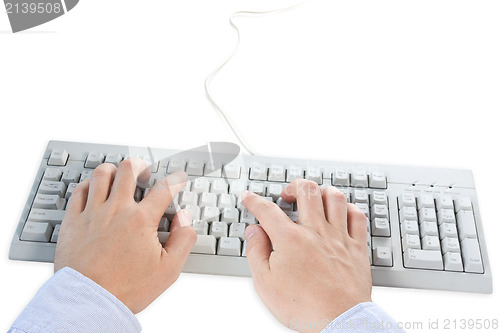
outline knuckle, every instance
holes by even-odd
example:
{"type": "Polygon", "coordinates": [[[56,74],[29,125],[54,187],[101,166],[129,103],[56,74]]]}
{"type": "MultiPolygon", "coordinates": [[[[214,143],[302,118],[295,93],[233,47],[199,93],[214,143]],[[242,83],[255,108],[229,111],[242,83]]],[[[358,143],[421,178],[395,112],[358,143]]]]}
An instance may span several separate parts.
{"type": "Polygon", "coordinates": [[[337,201],[343,202],[347,202],[347,199],[345,195],[344,194],[333,187],[328,187],[327,190],[327,197],[332,200],[337,201]]]}
{"type": "Polygon", "coordinates": [[[116,170],[116,166],[112,165],[114,164],[106,163],[104,163],[100,165],[92,172],[92,177],[96,178],[101,177],[108,176],[112,174],[112,172],[116,170]]]}
{"type": "Polygon", "coordinates": [[[132,161],[129,157],[129,159],[124,160],[119,164],[119,168],[122,169],[132,169],[132,161]]]}

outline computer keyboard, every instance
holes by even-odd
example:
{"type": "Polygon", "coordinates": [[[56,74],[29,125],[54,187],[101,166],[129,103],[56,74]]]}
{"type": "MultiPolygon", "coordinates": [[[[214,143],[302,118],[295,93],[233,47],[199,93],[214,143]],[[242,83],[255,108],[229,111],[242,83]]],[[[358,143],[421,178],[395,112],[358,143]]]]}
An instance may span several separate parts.
{"type": "Polygon", "coordinates": [[[304,178],[316,182],[321,186],[335,186],[344,193],[348,201],[357,205],[367,215],[367,244],[374,285],[394,287],[431,289],[487,293],[492,293],[492,282],[483,229],[471,171],[416,167],[380,165],[243,155],[238,153],[214,160],[210,154],[193,154],[172,150],[98,144],[51,141],[47,147],[11,244],[9,259],[52,262],[60,228],[67,202],[77,184],[90,176],[95,168],[102,163],[112,163],[116,165],[129,156],[142,157],[149,166],[153,176],[148,183],[137,185],[135,200],[140,201],[157,180],[173,172],[184,171],[189,175],[188,183],[171,204],[160,221],[158,232],[160,243],[168,239],[170,223],[177,210],[187,208],[193,216],[193,226],[199,237],[184,268],[186,272],[241,276],[251,276],[245,254],[246,243],[243,232],[248,225],[259,222],[241,203],[240,194],[247,189],[274,202],[295,222],[298,218],[297,206],[281,200],[280,194],[284,187],[295,179],[304,178]]]}

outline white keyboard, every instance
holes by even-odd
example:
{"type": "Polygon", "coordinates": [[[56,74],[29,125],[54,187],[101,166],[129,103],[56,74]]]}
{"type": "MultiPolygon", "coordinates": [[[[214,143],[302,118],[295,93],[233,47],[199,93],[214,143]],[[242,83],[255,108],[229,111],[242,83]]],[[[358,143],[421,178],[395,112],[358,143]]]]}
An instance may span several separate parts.
{"type": "Polygon", "coordinates": [[[471,171],[307,160],[301,159],[238,155],[239,150],[213,155],[172,150],[96,144],[52,141],[48,145],[11,244],[9,259],[52,262],[61,222],[64,216],[67,201],[76,185],[81,181],[88,178],[98,165],[105,162],[117,165],[128,156],[142,157],[148,164],[153,176],[147,184],[138,184],[135,195],[137,201],[141,200],[155,181],[180,170],[186,171],[190,179],[185,189],[175,198],[160,222],[158,232],[160,242],[164,243],[168,237],[170,221],[178,209],[185,208],[191,212],[198,240],[184,268],[185,272],[243,276],[251,275],[245,255],[244,231],[247,226],[258,222],[240,202],[240,194],[248,189],[276,203],[295,222],[299,216],[295,206],[281,200],[280,193],[286,184],[297,178],[306,178],[324,186],[334,185],[367,215],[367,241],[374,285],[396,287],[433,289],[488,293],[492,293],[492,281],[481,219],[471,171]]]}

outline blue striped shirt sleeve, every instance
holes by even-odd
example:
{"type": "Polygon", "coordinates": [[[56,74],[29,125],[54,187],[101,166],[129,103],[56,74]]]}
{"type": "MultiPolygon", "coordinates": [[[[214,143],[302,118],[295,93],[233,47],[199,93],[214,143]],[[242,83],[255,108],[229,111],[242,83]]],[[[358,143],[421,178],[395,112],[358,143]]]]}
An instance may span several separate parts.
{"type": "Polygon", "coordinates": [[[132,312],[120,301],[114,296],[96,283],[73,269],[67,267],[60,270],[42,286],[35,296],[12,325],[9,333],[67,332],[114,332],[133,333],[142,331],[140,324],[132,312]]]}
{"type": "Polygon", "coordinates": [[[400,326],[402,325],[395,321],[379,307],[375,304],[371,302],[367,302],[358,304],[341,315],[331,322],[321,333],[351,333],[355,332],[360,333],[400,333],[405,331],[400,326]]]}

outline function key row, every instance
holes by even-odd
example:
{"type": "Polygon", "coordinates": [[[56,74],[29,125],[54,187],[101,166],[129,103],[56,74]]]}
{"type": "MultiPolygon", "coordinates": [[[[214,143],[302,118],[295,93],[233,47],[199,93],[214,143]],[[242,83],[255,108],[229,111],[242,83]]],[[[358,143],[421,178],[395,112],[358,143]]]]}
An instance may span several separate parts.
{"type": "Polygon", "coordinates": [[[355,170],[351,172],[347,170],[340,169],[328,174],[321,168],[313,167],[289,166],[287,169],[285,166],[275,164],[268,166],[261,163],[255,163],[250,167],[249,180],[256,180],[278,182],[291,182],[296,179],[303,179],[310,180],[322,185],[324,179],[331,179],[332,185],[337,186],[386,189],[387,187],[387,180],[385,174],[380,171],[375,171],[368,173],[364,170],[355,170]]]}

